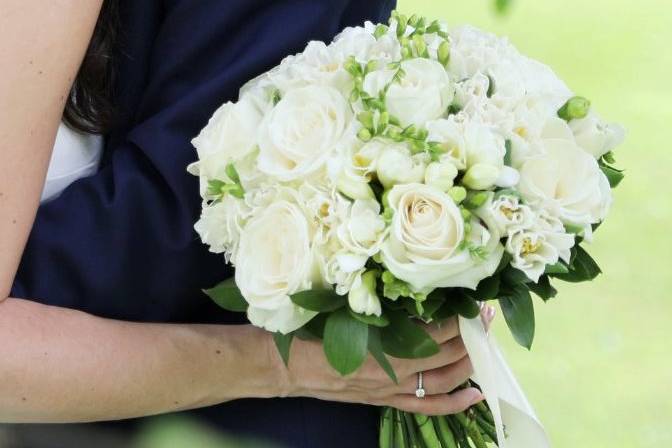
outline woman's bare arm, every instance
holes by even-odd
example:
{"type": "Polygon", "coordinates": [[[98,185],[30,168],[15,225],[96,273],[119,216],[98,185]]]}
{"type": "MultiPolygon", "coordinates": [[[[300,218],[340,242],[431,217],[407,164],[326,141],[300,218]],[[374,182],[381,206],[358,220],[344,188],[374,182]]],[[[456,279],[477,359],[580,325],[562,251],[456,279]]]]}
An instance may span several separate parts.
{"type": "Polygon", "coordinates": [[[103,0],[55,0],[51,1],[31,0],[0,0],[0,65],[2,72],[0,79],[0,300],[7,297],[37,209],[46,171],[67,96],[89,42],[103,0]]]}

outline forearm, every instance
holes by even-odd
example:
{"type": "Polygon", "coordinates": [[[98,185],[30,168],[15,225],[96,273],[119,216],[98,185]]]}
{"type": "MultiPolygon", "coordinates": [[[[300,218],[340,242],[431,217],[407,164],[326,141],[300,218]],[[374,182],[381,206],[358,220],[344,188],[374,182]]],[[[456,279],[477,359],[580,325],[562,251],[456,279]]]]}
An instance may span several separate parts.
{"type": "Polygon", "coordinates": [[[271,397],[283,394],[283,370],[267,334],[250,326],[187,325],[130,323],[103,319],[79,312],[11,298],[0,305],[0,396],[0,422],[77,422],[128,418],[205,406],[244,397],[271,397]]]}

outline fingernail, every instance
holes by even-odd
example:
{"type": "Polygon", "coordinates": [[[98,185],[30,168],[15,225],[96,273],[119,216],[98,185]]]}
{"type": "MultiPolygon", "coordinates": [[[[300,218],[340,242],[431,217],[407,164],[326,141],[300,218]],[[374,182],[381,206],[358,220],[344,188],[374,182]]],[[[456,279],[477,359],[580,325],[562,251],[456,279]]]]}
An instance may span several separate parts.
{"type": "Polygon", "coordinates": [[[490,325],[494,319],[496,313],[496,309],[493,306],[487,305],[482,308],[481,315],[482,320],[486,333],[489,331],[490,325]]]}
{"type": "Polygon", "coordinates": [[[472,405],[474,405],[484,400],[485,400],[485,398],[483,394],[480,391],[476,390],[474,399],[472,399],[471,404],[472,405]]]}

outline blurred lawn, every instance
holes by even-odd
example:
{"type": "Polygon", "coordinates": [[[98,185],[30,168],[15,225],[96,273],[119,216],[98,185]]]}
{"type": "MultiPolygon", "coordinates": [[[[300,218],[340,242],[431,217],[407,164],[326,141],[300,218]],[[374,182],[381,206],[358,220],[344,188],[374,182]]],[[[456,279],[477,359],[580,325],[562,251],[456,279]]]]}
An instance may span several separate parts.
{"type": "MultiPolygon", "coordinates": [[[[668,0],[516,0],[506,17],[495,16],[491,0],[400,0],[400,10],[444,19],[453,24],[469,23],[508,37],[523,52],[552,66],[574,91],[590,98],[600,113],[608,119],[621,122],[629,129],[627,142],[616,155],[620,166],[627,168],[627,177],[616,193],[616,202],[608,221],[600,229],[591,251],[606,273],[591,285],[561,285],[559,296],[547,304],[537,303],[537,336],[531,354],[514,344],[501,318],[496,329],[512,365],[551,436],[555,448],[639,448],[672,447],[672,360],[668,359],[672,347],[665,324],[672,316],[672,300],[665,295],[672,290],[672,228],[672,168],[672,60],[672,3],[668,0]]],[[[244,446],[199,429],[195,422],[167,419],[150,426],[138,444],[138,448],[171,448],[196,446],[244,446]]]]}
{"type": "Polygon", "coordinates": [[[400,0],[400,10],[444,19],[453,24],[469,23],[508,37],[523,52],[552,66],[574,91],[590,98],[598,111],[608,119],[621,122],[630,130],[627,141],[616,155],[620,166],[627,169],[627,177],[616,192],[616,201],[610,217],[597,234],[591,251],[605,273],[591,285],[561,285],[559,297],[546,304],[537,302],[537,335],[531,354],[514,345],[501,318],[497,330],[512,365],[550,433],[555,447],[625,448],[672,447],[672,353],[668,323],[672,317],[672,300],[667,295],[672,289],[672,230],[672,170],[672,62],[672,3],[668,0],[516,0],[506,17],[495,16],[490,0],[400,0]]]}

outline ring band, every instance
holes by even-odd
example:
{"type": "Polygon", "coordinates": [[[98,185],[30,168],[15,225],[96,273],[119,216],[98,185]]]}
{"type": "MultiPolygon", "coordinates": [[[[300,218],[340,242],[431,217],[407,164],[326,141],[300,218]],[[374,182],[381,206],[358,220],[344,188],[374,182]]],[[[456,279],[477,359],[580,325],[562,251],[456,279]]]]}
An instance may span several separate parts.
{"type": "Polygon", "coordinates": [[[415,393],[416,397],[420,399],[424,398],[426,394],[426,392],[423,386],[423,372],[418,372],[417,383],[417,387],[415,393]]]}

